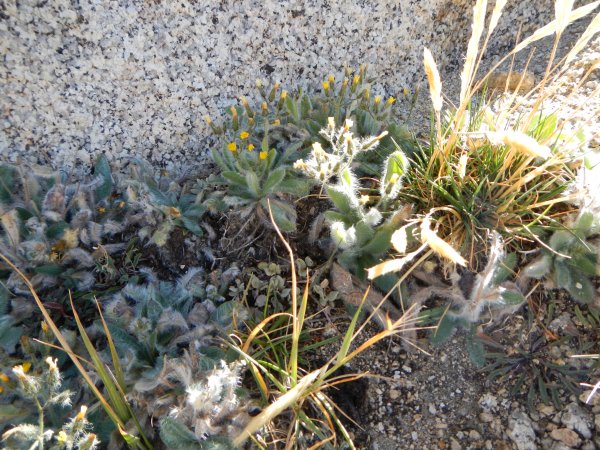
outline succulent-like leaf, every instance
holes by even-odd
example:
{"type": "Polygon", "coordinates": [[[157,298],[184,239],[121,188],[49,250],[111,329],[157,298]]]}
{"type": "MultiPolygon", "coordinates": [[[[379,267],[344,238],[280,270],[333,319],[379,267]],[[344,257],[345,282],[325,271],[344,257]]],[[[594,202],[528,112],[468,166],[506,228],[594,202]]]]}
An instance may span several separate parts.
{"type": "Polygon", "coordinates": [[[549,241],[549,244],[552,249],[558,252],[562,253],[563,251],[568,252],[569,248],[576,243],[577,239],[570,231],[562,230],[553,233],[549,241]]]}
{"type": "Polygon", "coordinates": [[[0,317],[0,346],[9,354],[14,353],[16,345],[19,341],[24,331],[19,327],[14,326],[15,320],[11,315],[5,315],[0,317]]]}
{"type": "Polygon", "coordinates": [[[182,423],[176,419],[168,416],[161,419],[160,424],[160,436],[164,444],[170,449],[189,450],[197,450],[201,447],[198,438],[182,423]]]}
{"type": "Polygon", "coordinates": [[[516,290],[504,289],[500,294],[501,300],[505,305],[514,306],[524,303],[526,299],[522,293],[516,290]]]}
{"type": "Polygon", "coordinates": [[[552,256],[548,254],[544,254],[537,258],[525,267],[521,272],[522,276],[531,278],[540,279],[549,274],[552,268],[552,256]]]}
{"type": "Polygon", "coordinates": [[[260,185],[260,181],[257,175],[254,171],[248,170],[245,176],[246,187],[248,191],[253,197],[257,199],[261,197],[262,193],[260,185]]]}
{"type": "Polygon", "coordinates": [[[450,339],[457,329],[465,322],[460,319],[450,314],[446,314],[439,323],[437,327],[433,332],[430,340],[432,344],[437,346],[441,345],[450,339]]]}
{"type": "Polygon", "coordinates": [[[492,283],[494,285],[498,285],[503,282],[507,280],[512,274],[517,262],[517,254],[513,252],[506,255],[500,262],[494,272],[492,283]]]}
{"type": "Polygon", "coordinates": [[[338,187],[334,186],[327,186],[326,190],[327,194],[334,205],[342,214],[350,216],[356,215],[356,204],[353,199],[349,197],[348,193],[344,190],[338,187]]]}
{"type": "MultiPolygon", "coordinates": [[[[271,210],[273,214],[273,217],[278,226],[282,231],[291,232],[296,231],[296,223],[297,215],[293,206],[286,202],[275,199],[270,199],[271,210]]],[[[268,211],[268,206],[267,199],[263,199],[261,202],[262,206],[268,211]]]]}
{"type": "Polygon", "coordinates": [[[106,155],[103,154],[98,157],[94,166],[94,175],[102,175],[102,184],[95,189],[95,196],[96,202],[106,199],[112,192],[113,188],[113,180],[109,164],[106,155]]]}
{"type": "Polygon", "coordinates": [[[587,304],[592,302],[595,297],[595,290],[593,285],[589,279],[582,273],[578,271],[571,271],[569,281],[565,288],[571,295],[574,299],[580,303],[587,304]]]}
{"type": "Polygon", "coordinates": [[[246,178],[237,172],[233,171],[223,171],[221,174],[223,177],[232,183],[236,185],[241,187],[245,187],[246,185],[246,178]]]}
{"type": "Polygon", "coordinates": [[[274,192],[278,192],[277,188],[286,175],[286,169],[283,167],[279,167],[270,173],[265,182],[263,188],[263,192],[266,193],[274,192]]]}
{"type": "Polygon", "coordinates": [[[470,358],[473,363],[476,367],[484,367],[486,359],[484,346],[482,341],[477,338],[476,331],[476,326],[472,326],[470,331],[466,337],[466,348],[470,358]]]}

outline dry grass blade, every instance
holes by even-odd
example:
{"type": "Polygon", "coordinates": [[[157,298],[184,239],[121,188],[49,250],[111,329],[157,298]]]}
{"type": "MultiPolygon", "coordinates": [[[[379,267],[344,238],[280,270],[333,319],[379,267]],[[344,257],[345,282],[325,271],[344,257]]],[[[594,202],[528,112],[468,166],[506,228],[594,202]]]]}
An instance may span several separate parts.
{"type": "Polygon", "coordinates": [[[442,105],[442,94],[441,96],[442,88],[441,79],[434,59],[429,49],[424,48],[424,66],[430,90],[430,94],[433,106],[436,111],[441,111],[442,105]]]}
{"type": "Polygon", "coordinates": [[[259,414],[251,420],[238,437],[234,438],[234,445],[240,447],[247,438],[271,421],[285,410],[299,401],[307,392],[312,386],[314,382],[322,373],[324,369],[319,369],[308,374],[301,378],[297,384],[287,392],[279,397],[276,401],[272,403],[259,414]]]}
{"type": "Polygon", "coordinates": [[[569,52],[565,60],[564,65],[567,68],[570,64],[579,53],[585,47],[592,37],[600,31],[600,12],[594,18],[580,37],[569,52]]]}
{"type": "MultiPolygon", "coordinates": [[[[558,30],[558,25],[556,19],[548,24],[538,29],[530,36],[517,45],[510,53],[511,54],[517,53],[533,43],[543,38],[551,35],[558,30]]],[[[572,11],[569,15],[567,25],[587,15],[595,9],[600,3],[600,1],[596,1],[586,5],[585,5],[572,11]]]]}
{"type": "Polygon", "coordinates": [[[492,34],[498,23],[499,19],[506,4],[508,0],[497,0],[493,9],[490,21],[488,28],[488,38],[492,34]]]}
{"type": "Polygon", "coordinates": [[[484,27],[485,17],[487,6],[487,0],[477,0],[477,2],[473,9],[472,33],[468,44],[466,58],[461,75],[460,103],[462,104],[464,99],[468,97],[468,91],[471,85],[474,74],[474,70],[477,59],[480,39],[483,33],[484,27]]]}

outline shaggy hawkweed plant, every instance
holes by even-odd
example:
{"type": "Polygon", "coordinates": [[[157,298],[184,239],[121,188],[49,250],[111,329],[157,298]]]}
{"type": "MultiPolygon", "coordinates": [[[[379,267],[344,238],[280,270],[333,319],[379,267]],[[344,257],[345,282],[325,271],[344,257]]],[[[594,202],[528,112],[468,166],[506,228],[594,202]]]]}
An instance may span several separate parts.
{"type": "MultiPolygon", "coordinates": [[[[54,287],[88,290],[94,283],[93,269],[98,259],[105,255],[122,250],[125,245],[104,243],[107,239],[125,230],[124,219],[127,208],[125,202],[114,193],[114,181],[106,159],[103,155],[95,162],[94,176],[84,182],[74,182],[64,175],[38,168],[0,164],[0,252],[8,257],[31,276],[31,281],[37,290],[54,287]]],[[[29,289],[21,283],[20,278],[13,272],[7,280],[7,288],[18,294],[27,294],[29,289]]],[[[6,267],[1,263],[0,271],[6,267]]]]}
{"type": "MultiPolygon", "coordinates": [[[[491,76],[493,69],[477,83],[477,71],[488,42],[497,24],[505,2],[496,2],[485,34],[486,0],[478,0],[474,8],[473,32],[468,45],[466,60],[461,75],[460,99],[457,108],[444,110],[441,81],[432,54],[425,48],[424,61],[433,106],[434,126],[430,141],[412,156],[411,169],[407,174],[400,198],[415,205],[415,212],[425,214],[434,211],[440,237],[463,255],[471,268],[476,269],[484,264],[489,230],[498,230],[509,250],[527,248],[534,244],[541,229],[556,227],[557,220],[572,209],[565,194],[581,164],[584,145],[578,138],[565,132],[556,115],[543,110],[544,101],[552,91],[546,88],[564,71],[564,66],[583,47],[599,26],[598,19],[593,22],[560,65],[553,65],[554,51],[550,56],[547,70],[542,80],[527,96],[538,95],[532,107],[517,120],[512,120],[524,99],[516,93],[505,92],[501,110],[495,111],[497,105],[476,94],[491,76]],[[478,47],[483,36],[481,52],[478,47]]],[[[589,13],[597,6],[596,2],[571,11],[566,2],[558,1],[557,6],[557,19],[522,41],[504,59],[512,56],[543,37],[555,33],[557,42],[567,24],[589,13]]]]}
{"type": "Polygon", "coordinates": [[[403,217],[403,212],[393,211],[399,207],[397,200],[402,186],[402,180],[408,170],[408,160],[404,153],[399,149],[389,155],[383,164],[384,170],[378,186],[361,186],[353,170],[353,162],[360,154],[375,150],[381,141],[388,133],[384,132],[377,136],[362,138],[356,137],[352,131],[353,122],[347,119],[342,127],[336,128],[335,119],[330,117],[326,128],[321,131],[322,136],[328,141],[327,152],[319,142],[314,143],[309,159],[296,161],[294,167],[321,184],[326,194],[337,209],[324,213],[330,227],[332,241],[340,252],[338,258],[341,264],[347,267],[360,277],[365,277],[364,269],[375,263],[388,250],[391,235],[398,226],[403,217]]]}
{"type": "Polygon", "coordinates": [[[57,365],[57,360],[49,356],[44,360],[47,366],[38,374],[31,373],[29,367],[24,364],[13,367],[12,372],[17,381],[20,395],[34,404],[37,410],[37,423],[24,423],[11,428],[2,435],[2,442],[7,450],[27,449],[48,450],[93,450],[99,443],[95,434],[90,433],[91,426],[86,417],[87,407],[82,405],[78,414],[56,431],[46,426],[46,415],[51,413],[52,408],[66,409],[71,403],[72,392],[63,390],[61,384],[61,375],[57,365]]]}
{"type": "Polygon", "coordinates": [[[239,208],[237,212],[242,220],[256,216],[262,224],[270,225],[267,215],[267,203],[270,202],[278,224],[284,231],[294,231],[296,227],[296,212],[294,206],[289,201],[289,197],[300,197],[308,193],[311,184],[307,180],[297,176],[288,164],[292,154],[298,150],[299,144],[291,144],[282,152],[270,147],[268,140],[268,132],[265,128],[265,133],[260,144],[260,150],[255,150],[254,144],[246,142],[249,136],[248,132],[241,132],[242,143],[231,142],[227,144],[224,150],[216,148],[212,150],[212,157],[222,171],[217,182],[227,186],[227,191],[223,201],[227,206],[239,208]]]}
{"type": "Polygon", "coordinates": [[[202,193],[193,193],[191,183],[173,179],[164,176],[156,177],[152,168],[144,161],[135,158],[131,166],[131,177],[125,181],[127,199],[133,212],[128,218],[127,225],[136,225],[139,237],[161,247],[166,244],[172,231],[177,227],[184,229],[198,236],[203,236],[203,231],[200,222],[209,207],[203,203],[202,193]]]}

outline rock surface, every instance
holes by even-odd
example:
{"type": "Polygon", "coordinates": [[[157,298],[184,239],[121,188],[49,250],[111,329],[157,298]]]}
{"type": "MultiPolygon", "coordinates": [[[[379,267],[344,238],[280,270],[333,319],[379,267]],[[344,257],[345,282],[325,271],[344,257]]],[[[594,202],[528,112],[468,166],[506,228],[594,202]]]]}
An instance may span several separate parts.
{"type": "MultiPolygon", "coordinates": [[[[78,163],[88,164],[91,156],[103,151],[117,164],[132,156],[143,157],[160,166],[181,168],[184,164],[201,161],[206,154],[209,131],[202,118],[207,114],[214,116],[241,95],[255,96],[253,89],[256,78],[280,80],[286,88],[297,84],[314,87],[330,73],[340,74],[346,62],[351,68],[367,62],[383,84],[379,87],[394,96],[424,79],[422,62],[423,45],[430,48],[442,70],[459,67],[470,32],[472,0],[414,0],[399,2],[393,0],[297,1],[253,0],[207,2],[146,0],[73,2],[66,0],[8,2],[0,2],[0,92],[0,155],[68,167],[78,163]]],[[[501,49],[511,44],[518,28],[522,26],[525,33],[548,21],[553,13],[545,0],[508,2],[491,46],[501,49]]]]}

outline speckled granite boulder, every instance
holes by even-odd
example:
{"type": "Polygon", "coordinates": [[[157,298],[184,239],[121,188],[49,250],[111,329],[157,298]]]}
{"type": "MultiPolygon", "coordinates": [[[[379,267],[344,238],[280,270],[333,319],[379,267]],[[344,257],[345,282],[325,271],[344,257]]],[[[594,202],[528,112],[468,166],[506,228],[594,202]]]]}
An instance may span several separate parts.
{"type": "MultiPolygon", "coordinates": [[[[255,79],[280,80],[288,89],[297,83],[314,88],[328,73],[340,73],[345,63],[352,67],[369,62],[372,74],[378,75],[384,93],[393,95],[423,79],[421,60],[423,45],[430,47],[441,69],[456,69],[470,34],[472,0],[261,0],[225,0],[206,2],[182,0],[79,1],[63,0],[7,0],[0,3],[0,155],[12,158],[20,157],[65,167],[89,162],[90,156],[105,151],[116,164],[135,154],[161,166],[176,167],[205,159],[209,132],[202,118],[206,113],[214,117],[240,95],[254,96],[255,79]]],[[[507,46],[513,41],[519,25],[527,32],[552,17],[554,4],[548,0],[512,1],[506,6],[504,18],[495,33],[493,46],[507,46]]]]}

